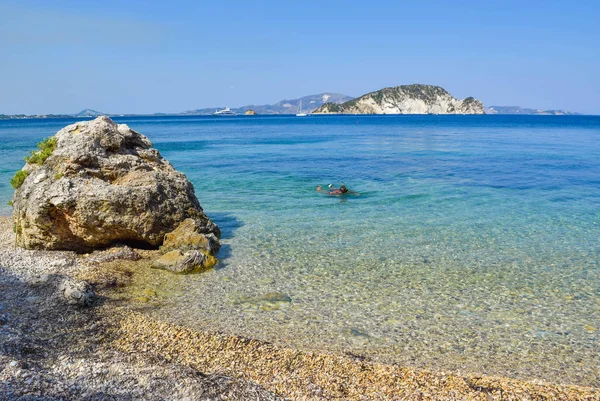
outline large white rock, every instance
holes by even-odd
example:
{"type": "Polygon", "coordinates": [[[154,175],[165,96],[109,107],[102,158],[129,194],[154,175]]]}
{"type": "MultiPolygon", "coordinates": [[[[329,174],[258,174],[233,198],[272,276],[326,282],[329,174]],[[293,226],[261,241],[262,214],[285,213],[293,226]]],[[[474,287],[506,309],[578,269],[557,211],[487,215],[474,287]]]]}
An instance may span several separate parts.
{"type": "Polygon", "coordinates": [[[130,129],[126,124],[117,124],[107,117],[99,117],[92,121],[81,122],[65,127],[56,134],[57,145],[55,151],[41,164],[27,163],[24,169],[30,172],[20,188],[16,190],[13,198],[15,230],[18,245],[26,248],[45,249],[62,249],[82,251],[108,246],[117,242],[155,247],[160,246],[165,235],[174,229],[187,218],[193,218],[202,233],[220,234],[218,227],[205,215],[195,195],[193,185],[153,148],[150,139],[130,129]]]}

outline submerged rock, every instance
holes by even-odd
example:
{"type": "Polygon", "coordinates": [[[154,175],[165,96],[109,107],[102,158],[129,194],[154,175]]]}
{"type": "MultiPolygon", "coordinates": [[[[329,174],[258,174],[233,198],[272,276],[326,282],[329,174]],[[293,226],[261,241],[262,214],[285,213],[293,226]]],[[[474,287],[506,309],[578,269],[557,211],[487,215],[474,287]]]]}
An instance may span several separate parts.
{"type": "Polygon", "coordinates": [[[204,213],[195,195],[193,185],[153,148],[149,139],[123,124],[117,124],[107,117],[100,117],[92,121],[81,122],[62,128],[51,141],[51,145],[33,153],[23,170],[27,172],[22,183],[18,183],[13,199],[15,228],[17,245],[31,249],[64,249],[82,252],[118,243],[155,248],[161,245],[166,234],[172,232],[183,220],[192,219],[197,233],[219,235],[219,229],[204,213]]]}
{"type": "Polygon", "coordinates": [[[232,304],[237,305],[246,304],[250,306],[258,308],[265,311],[276,310],[280,309],[281,306],[292,304],[292,299],[289,295],[279,292],[271,292],[255,296],[248,296],[241,294],[233,294],[230,296],[232,304]]]}
{"type": "Polygon", "coordinates": [[[212,256],[201,252],[197,250],[191,250],[184,252],[178,249],[167,253],[152,263],[152,267],[171,271],[175,273],[180,273],[184,274],[202,271],[210,268],[214,266],[217,260],[212,256]]]}

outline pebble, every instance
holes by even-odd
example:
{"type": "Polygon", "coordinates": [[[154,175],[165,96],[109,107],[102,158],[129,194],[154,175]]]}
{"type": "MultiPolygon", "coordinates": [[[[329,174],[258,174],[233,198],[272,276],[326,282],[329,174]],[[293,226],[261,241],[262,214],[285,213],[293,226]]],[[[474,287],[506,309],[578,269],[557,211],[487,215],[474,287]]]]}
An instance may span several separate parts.
{"type": "Polygon", "coordinates": [[[42,274],[36,277],[35,277],[31,280],[31,284],[36,285],[43,285],[48,283],[50,279],[50,275],[48,274],[42,274]]]}
{"type": "Polygon", "coordinates": [[[66,259],[61,259],[55,260],[49,263],[49,266],[54,267],[64,267],[71,266],[74,264],[73,260],[68,259],[64,258],[66,259]]]}

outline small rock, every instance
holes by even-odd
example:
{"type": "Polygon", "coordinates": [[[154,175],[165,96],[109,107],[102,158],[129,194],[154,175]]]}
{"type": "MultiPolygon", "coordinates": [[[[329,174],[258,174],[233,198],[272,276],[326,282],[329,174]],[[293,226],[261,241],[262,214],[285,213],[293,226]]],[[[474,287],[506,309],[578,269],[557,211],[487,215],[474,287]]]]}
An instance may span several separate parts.
{"type": "Polygon", "coordinates": [[[264,311],[278,310],[283,306],[292,304],[292,298],[284,293],[278,292],[271,292],[253,297],[246,296],[242,294],[232,294],[232,304],[248,304],[264,311]]]}
{"type": "Polygon", "coordinates": [[[84,281],[76,280],[68,277],[67,279],[63,280],[59,287],[59,293],[68,303],[73,305],[88,306],[92,305],[95,298],[95,295],[90,284],[84,281]]]}
{"type": "Polygon", "coordinates": [[[114,247],[106,250],[98,251],[93,252],[88,258],[88,262],[89,261],[97,263],[102,263],[109,262],[115,260],[129,260],[136,261],[141,259],[141,256],[134,250],[128,246],[124,246],[114,247]]]}
{"type": "Polygon", "coordinates": [[[191,250],[184,253],[180,250],[175,250],[165,254],[161,257],[152,263],[152,267],[171,271],[175,273],[192,273],[192,272],[205,270],[214,266],[216,260],[213,256],[205,254],[197,250],[191,250]]]}
{"type": "Polygon", "coordinates": [[[65,258],[63,259],[59,259],[51,262],[48,264],[52,267],[68,267],[73,265],[74,263],[74,261],[70,259],[65,258]]]}
{"type": "Polygon", "coordinates": [[[183,221],[176,229],[166,235],[161,249],[164,252],[166,252],[178,249],[182,251],[193,250],[199,250],[208,255],[214,255],[218,252],[220,245],[218,238],[212,233],[206,232],[206,227],[200,224],[194,219],[188,218],[183,221]]]}
{"type": "Polygon", "coordinates": [[[32,304],[38,303],[40,300],[41,299],[37,296],[33,295],[25,298],[25,302],[32,304]]]}
{"type": "Polygon", "coordinates": [[[43,274],[32,278],[31,283],[33,285],[41,286],[47,284],[50,280],[50,275],[46,274],[43,274]]]}
{"type": "Polygon", "coordinates": [[[349,331],[349,333],[353,336],[358,337],[369,338],[370,336],[366,333],[359,330],[355,328],[351,328],[349,331]]]}
{"type": "Polygon", "coordinates": [[[371,340],[371,336],[367,333],[361,331],[355,328],[351,328],[348,330],[349,338],[352,343],[356,344],[357,345],[365,345],[371,340]]]}
{"type": "Polygon", "coordinates": [[[38,184],[47,178],[47,175],[44,173],[37,175],[34,180],[34,184],[38,184]]]}
{"type": "Polygon", "coordinates": [[[10,367],[14,368],[18,366],[18,361],[14,360],[10,362],[9,365],[10,367]]]}
{"type": "Polygon", "coordinates": [[[264,302],[273,303],[277,303],[281,302],[286,303],[291,303],[292,301],[291,297],[287,295],[280,292],[271,292],[262,295],[258,297],[258,300],[264,302]]]}

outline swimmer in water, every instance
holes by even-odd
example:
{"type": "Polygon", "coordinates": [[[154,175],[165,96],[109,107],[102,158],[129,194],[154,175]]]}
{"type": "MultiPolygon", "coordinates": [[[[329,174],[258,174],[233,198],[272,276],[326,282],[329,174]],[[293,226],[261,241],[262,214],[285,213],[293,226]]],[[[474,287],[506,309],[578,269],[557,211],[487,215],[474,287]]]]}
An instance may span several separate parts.
{"type": "Polygon", "coordinates": [[[343,183],[339,189],[334,188],[330,183],[329,189],[330,187],[329,195],[344,195],[349,193],[349,191],[343,183]]]}
{"type": "Polygon", "coordinates": [[[347,188],[343,182],[342,184],[339,189],[338,189],[334,187],[330,183],[329,188],[328,196],[329,195],[338,196],[345,195],[349,195],[360,196],[359,192],[352,191],[348,189],[347,188]]]}

